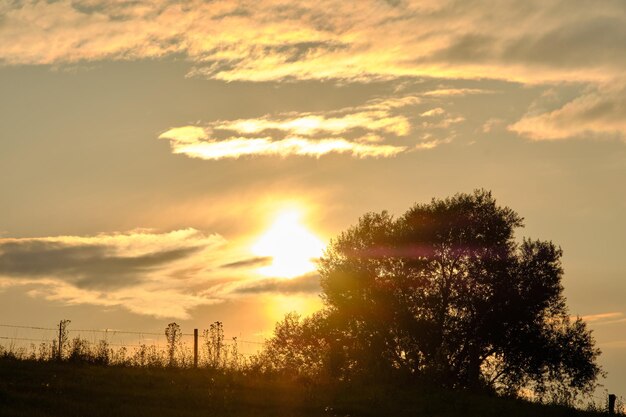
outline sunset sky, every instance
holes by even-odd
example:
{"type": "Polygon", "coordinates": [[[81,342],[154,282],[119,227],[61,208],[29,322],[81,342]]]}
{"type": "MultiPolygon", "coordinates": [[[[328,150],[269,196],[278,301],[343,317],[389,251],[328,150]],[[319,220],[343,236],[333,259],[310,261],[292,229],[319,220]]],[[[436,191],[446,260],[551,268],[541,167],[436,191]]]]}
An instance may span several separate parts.
{"type": "Polygon", "coordinates": [[[453,0],[185,1],[0,1],[0,323],[53,326],[61,319],[71,319],[73,328],[161,329],[174,320],[186,331],[222,320],[227,334],[260,341],[284,313],[295,310],[308,314],[321,306],[314,261],[328,241],[367,212],[386,209],[399,216],[414,203],[480,188],[490,189],[499,203],[515,209],[526,221],[517,235],[554,241],[564,250],[565,290],[572,315],[584,316],[595,333],[609,377],[603,383],[608,390],[626,396],[626,65],[626,2],[622,0],[453,0]]]}

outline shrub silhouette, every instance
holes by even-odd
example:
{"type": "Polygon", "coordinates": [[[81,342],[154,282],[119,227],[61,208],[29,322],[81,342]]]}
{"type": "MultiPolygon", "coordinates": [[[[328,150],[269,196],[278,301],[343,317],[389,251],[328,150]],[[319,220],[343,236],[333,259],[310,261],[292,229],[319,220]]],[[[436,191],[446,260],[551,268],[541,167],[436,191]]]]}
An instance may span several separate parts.
{"type": "Polygon", "coordinates": [[[69,352],[67,360],[71,362],[93,362],[94,356],[90,350],[90,346],[88,341],[79,337],[75,337],[70,341],[69,346],[69,352]]]}
{"type": "Polygon", "coordinates": [[[224,360],[224,331],[222,322],[216,321],[210,325],[209,329],[204,330],[203,333],[204,346],[206,353],[208,366],[215,368],[221,367],[225,365],[224,360]]]}
{"type": "Polygon", "coordinates": [[[169,324],[165,330],[165,334],[167,341],[168,364],[172,367],[176,365],[176,351],[179,345],[182,336],[180,326],[174,322],[169,324]]]}
{"type": "Polygon", "coordinates": [[[162,367],[168,364],[172,366],[173,361],[170,349],[168,344],[168,352],[167,350],[168,359],[166,359],[166,353],[157,349],[157,347],[153,345],[140,344],[140,345],[129,360],[130,365],[142,367],[162,367]]]}

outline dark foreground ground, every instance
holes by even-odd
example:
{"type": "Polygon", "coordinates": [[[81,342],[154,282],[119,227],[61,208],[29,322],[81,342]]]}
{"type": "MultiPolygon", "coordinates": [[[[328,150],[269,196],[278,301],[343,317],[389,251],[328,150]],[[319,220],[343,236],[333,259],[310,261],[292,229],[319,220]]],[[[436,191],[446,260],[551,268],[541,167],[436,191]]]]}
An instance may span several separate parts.
{"type": "Polygon", "coordinates": [[[226,375],[205,370],[120,368],[61,363],[43,363],[0,359],[0,416],[20,417],[55,416],[69,417],[74,416],[156,417],[163,416],[244,416],[248,417],[261,416],[283,417],[298,416],[354,416],[439,416],[485,417],[496,416],[598,416],[601,414],[585,413],[566,408],[542,406],[525,402],[464,393],[444,392],[420,388],[393,388],[370,384],[314,387],[304,382],[291,382],[239,375],[226,375]]]}

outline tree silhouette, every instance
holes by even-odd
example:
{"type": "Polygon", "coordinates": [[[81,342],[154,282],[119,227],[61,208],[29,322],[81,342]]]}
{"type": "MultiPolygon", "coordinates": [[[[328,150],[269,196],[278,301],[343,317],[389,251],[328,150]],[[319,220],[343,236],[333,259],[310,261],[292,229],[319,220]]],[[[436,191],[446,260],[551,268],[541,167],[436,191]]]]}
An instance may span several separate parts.
{"type": "Polygon", "coordinates": [[[322,316],[327,328],[334,328],[332,336],[319,334],[331,351],[333,345],[341,344],[341,355],[328,354],[344,372],[388,375],[400,372],[410,377],[425,378],[445,386],[468,388],[484,386],[513,394],[525,386],[540,395],[558,392],[561,399],[570,400],[569,396],[591,391],[601,370],[596,362],[599,352],[589,331],[580,319],[570,320],[562,288],[561,249],[550,242],[530,240],[515,241],[514,230],[523,226],[523,219],[509,208],[498,206],[490,192],[479,190],[471,194],[458,194],[449,198],[416,205],[396,220],[386,212],[365,214],[358,223],[332,241],[320,263],[320,273],[326,312],[322,316]]]}

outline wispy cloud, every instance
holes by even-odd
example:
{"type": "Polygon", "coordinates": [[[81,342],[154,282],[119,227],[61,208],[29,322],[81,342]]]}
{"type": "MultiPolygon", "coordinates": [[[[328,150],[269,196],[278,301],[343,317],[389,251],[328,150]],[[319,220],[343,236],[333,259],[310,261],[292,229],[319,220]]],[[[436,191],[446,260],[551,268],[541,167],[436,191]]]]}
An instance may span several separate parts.
{"type": "Polygon", "coordinates": [[[603,326],[608,325],[621,324],[626,323],[626,316],[621,312],[609,312],[605,313],[601,313],[583,316],[581,318],[587,322],[594,326],[603,326]]]}
{"type": "Polygon", "coordinates": [[[483,123],[482,128],[482,132],[485,133],[489,133],[495,131],[504,127],[506,127],[506,121],[502,119],[498,118],[491,118],[489,119],[483,123]]]}
{"type": "Polygon", "coordinates": [[[607,313],[601,313],[582,316],[581,318],[587,322],[591,323],[602,322],[612,321],[623,318],[624,314],[621,312],[609,312],[607,313]]]}
{"type": "Polygon", "coordinates": [[[599,345],[603,350],[606,349],[622,349],[626,348],[626,340],[613,340],[615,341],[603,342],[599,343],[599,345]]]}
{"type": "Polygon", "coordinates": [[[279,156],[284,157],[293,155],[318,157],[331,153],[343,153],[360,158],[369,157],[389,157],[405,151],[406,147],[400,146],[371,144],[354,142],[343,139],[328,139],[314,140],[298,137],[292,137],[280,140],[274,140],[270,138],[248,138],[238,137],[219,141],[215,140],[203,141],[192,144],[180,142],[167,131],[159,137],[170,139],[173,152],[177,154],[183,154],[190,157],[211,160],[230,158],[236,159],[245,156],[279,156]]]}
{"type": "Polygon", "coordinates": [[[408,145],[384,143],[389,138],[404,138],[411,132],[411,125],[408,117],[398,112],[403,108],[420,104],[420,98],[416,96],[372,100],[362,106],[321,113],[291,113],[275,115],[267,115],[253,119],[221,120],[209,123],[203,127],[197,126],[187,126],[171,128],[158,137],[169,140],[174,153],[196,158],[209,159],[238,158],[244,156],[253,156],[269,155],[286,157],[293,155],[319,157],[331,153],[341,153],[360,158],[371,157],[389,157],[394,156],[408,149],[408,145]]]}
{"type": "Polygon", "coordinates": [[[226,269],[235,268],[244,268],[255,267],[266,266],[271,263],[272,259],[271,257],[254,257],[232,262],[227,263],[219,266],[222,268],[228,268],[226,269]]]}
{"type": "Polygon", "coordinates": [[[554,110],[533,112],[526,115],[520,120],[509,126],[510,130],[533,140],[560,140],[574,138],[619,138],[626,141],[626,87],[618,85],[602,86],[579,97],[554,110]]]}
{"type": "Polygon", "coordinates": [[[264,279],[247,283],[236,288],[234,292],[241,294],[278,293],[282,294],[305,293],[319,293],[321,289],[320,285],[319,276],[317,273],[314,273],[290,279],[264,279]]]}
{"type": "Polygon", "coordinates": [[[441,88],[439,89],[432,90],[423,93],[423,96],[430,97],[443,97],[464,96],[474,94],[489,94],[493,91],[473,88],[441,88]]]}
{"type": "Polygon", "coordinates": [[[433,109],[431,109],[420,114],[421,117],[430,117],[437,116],[441,115],[445,113],[445,110],[439,107],[433,109]]]}
{"type": "Polygon", "coordinates": [[[449,137],[444,139],[437,139],[433,138],[429,134],[423,141],[415,145],[414,149],[419,150],[430,150],[435,148],[443,144],[451,143],[452,139],[453,138],[449,137]]]}
{"type": "Polygon", "coordinates": [[[405,136],[409,130],[408,122],[405,117],[390,114],[385,110],[378,111],[366,111],[334,117],[325,115],[307,114],[273,120],[267,117],[256,119],[246,119],[218,122],[212,125],[213,129],[230,130],[245,134],[257,134],[271,129],[298,135],[333,134],[342,134],[352,129],[363,128],[374,131],[378,131],[405,136]]]}

